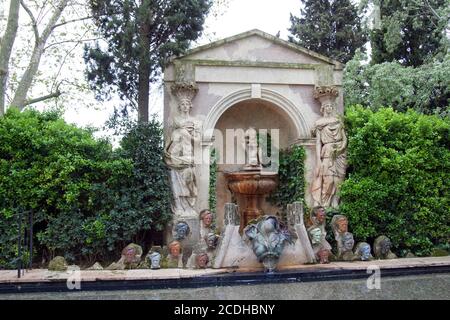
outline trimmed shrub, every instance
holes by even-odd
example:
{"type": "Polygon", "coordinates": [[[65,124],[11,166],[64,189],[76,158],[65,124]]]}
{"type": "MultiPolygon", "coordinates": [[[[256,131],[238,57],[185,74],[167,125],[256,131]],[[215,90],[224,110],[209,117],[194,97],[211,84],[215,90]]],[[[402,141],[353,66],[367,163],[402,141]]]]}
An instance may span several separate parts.
{"type": "Polygon", "coordinates": [[[424,115],[411,110],[404,113],[395,112],[392,108],[383,108],[376,112],[366,109],[361,106],[353,106],[346,109],[346,126],[349,138],[348,157],[348,177],[342,185],[340,193],[341,199],[340,211],[348,216],[351,228],[357,240],[373,240],[376,236],[384,234],[390,238],[399,254],[409,249],[417,255],[429,255],[434,246],[448,243],[450,231],[450,119],[424,115]]]}

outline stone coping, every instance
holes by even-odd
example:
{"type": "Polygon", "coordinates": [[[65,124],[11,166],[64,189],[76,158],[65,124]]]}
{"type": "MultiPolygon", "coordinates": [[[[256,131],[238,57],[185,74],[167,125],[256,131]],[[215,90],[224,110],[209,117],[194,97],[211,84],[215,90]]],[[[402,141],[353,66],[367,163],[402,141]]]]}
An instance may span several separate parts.
{"type": "MultiPolygon", "coordinates": [[[[208,276],[218,276],[233,273],[237,274],[241,273],[262,272],[264,268],[253,269],[232,268],[228,269],[203,269],[199,270],[183,269],[164,269],[154,270],[146,269],[124,270],[80,270],[81,281],[91,282],[100,281],[124,281],[185,279],[189,279],[208,276]]],[[[355,271],[366,270],[368,266],[378,266],[381,270],[386,269],[405,269],[444,266],[450,266],[450,256],[443,257],[411,258],[406,258],[387,260],[380,260],[348,262],[333,262],[329,264],[314,264],[283,267],[278,268],[279,271],[294,271],[321,272],[326,270],[331,271],[355,271]]],[[[17,278],[17,270],[0,270],[0,284],[40,283],[61,282],[65,282],[70,275],[68,272],[62,272],[50,271],[46,269],[34,269],[25,272],[20,278],[17,278]]]]}

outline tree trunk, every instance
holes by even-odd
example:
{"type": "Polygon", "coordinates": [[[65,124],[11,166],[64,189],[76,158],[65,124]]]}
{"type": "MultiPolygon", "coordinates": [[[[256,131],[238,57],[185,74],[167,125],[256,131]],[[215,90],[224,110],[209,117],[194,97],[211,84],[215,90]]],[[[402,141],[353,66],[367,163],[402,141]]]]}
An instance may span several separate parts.
{"type": "Polygon", "coordinates": [[[150,68],[150,63],[149,65],[150,54],[149,25],[145,19],[142,19],[140,30],[140,38],[141,54],[139,58],[139,68],[138,91],[138,122],[148,122],[149,118],[149,96],[150,68]]]}
{"type": "Polygon", "coordinates": [[[39,66],[40,60],[44,51],[46,42],[48,39],[56,23],[60,17],[64,8],[68,5],[69,0],[61,0],[59,4],[56,8],[54,12],[43,32],[41,36],[36,40],[34,49],[31,57],[30,62],[20,81],[16,91],[11,105],[18,107],[20,111],[27,105],[26,101],[27,95],[37,71],[39,66]]]}
{"type": "Polygon", "coordinates": [[[19,14],[20,4],[20,0],[11,0],[10,5],[6,30],[4,36],[0,40],[0,116],[4,115],[5,109],[5,95],[7,83],[9,66],[9,61],[12,50],[13,45],[15,40],[18,27],[19,14]]]}

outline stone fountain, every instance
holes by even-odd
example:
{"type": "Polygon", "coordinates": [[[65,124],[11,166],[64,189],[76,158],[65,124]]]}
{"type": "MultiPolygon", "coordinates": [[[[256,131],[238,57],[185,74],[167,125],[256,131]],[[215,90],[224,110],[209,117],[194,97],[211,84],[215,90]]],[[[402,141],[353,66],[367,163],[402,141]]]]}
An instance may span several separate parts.
{"type": "Polygon", "coordinates": [[[271,172],[263,172],[260,159],[261,153],[257,141],[256,129],[250,127],[246,132],[246,143],[245,148],[247,152],[247,163],[240,171],[230,172],[225,172],[225,176],[228,182],[228,186],[230,190],[235,196],[239,195],[246,200],[240,218],[240,234],[243,230],[247,226],[249,222],[256,219],[264,214],[261,205],[267,195],[274,191],[278,184],[278,174],[271,172]]]}

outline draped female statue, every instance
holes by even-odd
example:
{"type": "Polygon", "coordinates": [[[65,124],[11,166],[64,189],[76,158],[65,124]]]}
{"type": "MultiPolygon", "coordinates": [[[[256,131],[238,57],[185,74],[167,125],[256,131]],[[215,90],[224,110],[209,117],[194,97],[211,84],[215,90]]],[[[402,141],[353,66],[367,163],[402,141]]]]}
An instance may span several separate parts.
{"type": "Polygon", "coordinates": [[[317,159],[311,191],[315,206],[319,205],[325,207],[337,207],[339,200],[337,194],[338,189],[345,176],[345,172],[347,163],[346,158],[347,138],[344,130],[344,126],[341,120],[335,116],[334,101],[330,100],[329,96],[334,93],[337,97],[337,93],[332,92],[322,93],[322,97],[328,95],[328,99],[323,100],[321,108],[322,117],[317,120],[313,129],[313,134],[316,138],[316,159],[317,159]]]}
{"type": "Polygon", "coordinates": [[[173,202],[172,209],[175,215],[184,217],[188,217],[198,216],[194,208],[197,195],[197,186],[194,162],[194,144],[199,142],[201,138],[201,123],[189,115],[192,104],[190,97],[181,97],[179,105],[179,114],[173,120],[173,125],[170,140],[165,151],[165,160],[170,169],[170,174],[173,196],[173,202]]]}

